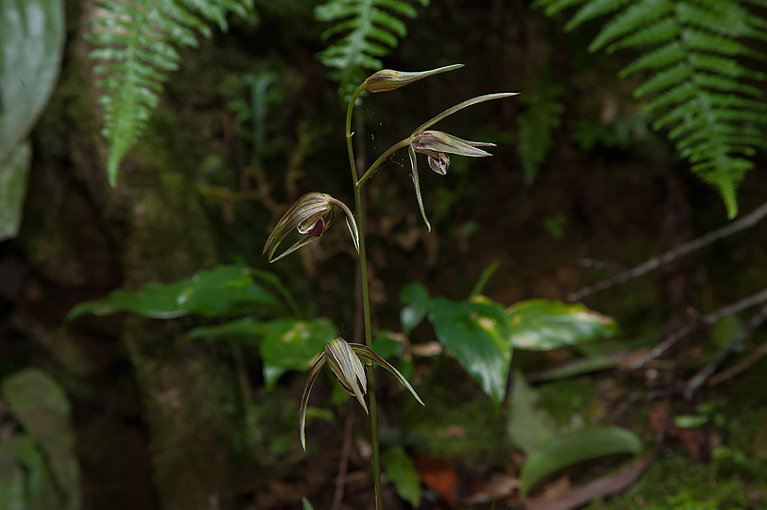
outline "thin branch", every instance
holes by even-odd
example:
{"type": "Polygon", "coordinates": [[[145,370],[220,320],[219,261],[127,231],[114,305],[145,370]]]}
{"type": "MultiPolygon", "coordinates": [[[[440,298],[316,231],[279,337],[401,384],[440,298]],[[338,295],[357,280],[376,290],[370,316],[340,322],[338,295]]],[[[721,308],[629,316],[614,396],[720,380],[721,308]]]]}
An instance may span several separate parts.
{"type": "Polygon", "coordinates": [[[687,384],[684,390],[684,394],[685,398],[690,398],[714,373],[724,362],[729,355],[739,348],[745,339],[749,336],[767,320],[767,306],[765,306],[747,322],[720,352],[715,359],[697,373],[687,384]]]}
{"type": "Polygon", "coordinates": [[[332,501],[331,510],[339,510],[343,500],[347,474],[348,473],[349,459],[351,454],[352,438],[352,413],[348,411],[345,421],[343,445],[338,469],[339,473],[336,479],[334,496],[332,501]]]}
{"type": "Polygon", "coordinates": [[[579,301],[585,297],[636,278],[687,255],[708,245],[720,239],[727,237],[747,228],[753,227],[767,215],[767,203],[764,203],[753,211],[740,219],[690,242],[681,245],[657,257],[653,257],[645,262],[614,277],[580,289],[572,293],[567,297],[570,302],[579,301]]]}
{"type": "Polygon", "coordinates": [[[713,325],[723,318],[740,312],[744,310],[762,303],[767,302],[767,288],[753,295],[718,310],[710,314],[697,319],[696,321],[676,331],[665,340],[658,344],[653,349],[630,365],[631,370],[640,368],[650,361],[661,355],[683,338],[694,332],[707,326],[713,325]]]}

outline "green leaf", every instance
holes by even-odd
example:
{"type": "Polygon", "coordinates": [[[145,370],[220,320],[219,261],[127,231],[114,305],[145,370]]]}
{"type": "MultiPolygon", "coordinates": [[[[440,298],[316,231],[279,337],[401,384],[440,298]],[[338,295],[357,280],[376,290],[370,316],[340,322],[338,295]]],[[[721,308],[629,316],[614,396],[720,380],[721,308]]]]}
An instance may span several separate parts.
{"type": "Polygon", "coordinates": [[[458,361],[478,383],[495,404],[500,404],[504,396],[506,380],[512,355],[511,338],[506,312],[501,305],[481,296],[468,301],[453,302],[443,298],[432,298],[429,315],[429,319],[434,326],[438,340],[455,355],[458,361]]]}
{"type": "Polygon", "coordinates": [[[60,68],[65,36],[64,6],[62,0],[0,0],[0,81],[0,170],[10,154],[28,135],[51,96],[60,68]]]}
{"type": "MultiPolygon", "coordinates": [[[[62,388],[45,372],[35,369],[28,369],[3,379],[2,384],[3,396],[13,414],[31,440],[27,448],[21,448],[17,453],[21,462],[33,468],[26,483],[41,486],[40,491],[32,491],[32,495],[38,494],[42,497],[42,486],[50,484],[49,488],[54,496],[67,501],[66,505],[61,504],[59,508],[74,509],[79,507],[79,481],[78,464],[74,451],[74,433],[70,418],[70,405],[62,388]],[[43,480],[52,475],[53,480],[43,480]]],[[[44,508],[52,503],[46,499],[47,503],[41,501],[39,506],[30,505],[29,508],[44,508]]]]}
{"type": "Polygon", "coordinates": [[[554,300],[535,299],[517,303],[507,309],[513,347],[525,350],[545,351],[614,336],[619,332],[615,320],[588,309],[583,303],[567,304],[554,300]]]}
{"type": "Polygon", "coordinates": [[[698,415],[683,414],[681,415],[676,415],[673,420],[675,426],[679,428],[686,429],[690,429],[697,428],[701,427],[710,421],[710,416],[698,415]]]}
{"type": "Polygon", "coordinates": [[[403,341],[399,339],[392,333],[387,331],[377,330],[373,342],[372,348],[375,353],[381,357],[386,359],[401,356],[404,348],[403,341]]]}
{"type": "Polygon", "coordinates": [[[168,74],[179,68],[181,59],[177,47],[197,47],[199,34],[209,38],[212,32],[205,21],[214,21],[223,32],[227,29],[226,16],[230,11],[246,19],[253,0],[179,1],[146,0],[141,2],[113,0],[99,4],[100,8],[92,19],[91,31],[88,36],[97,48],[89,56],[101,63],[93,69],[101,78],[99,82],[102,92],[100,99],[104,112],[104,135],[110,143],[107,164],[107,172],[110,184],[115,185],[119,166],[125,155],[139,139],[153,110],[157,105],[168,74]]]}
{"type": "Polygon", "coordinates": [[[267,388],[273,388],[280,376],[290,370],[309,370],[318,354],[323,352],[326,343],[334,339],[338,335],[335,327],[329,320],[322,318],[309,321],[304,321],[293,319],[280,319],[269,321],[263,325],[263,338],[261,346],[261,355],[263,359],[265,383],[267,388]]]}
{"type": "Polygon", "coordinates": [[[386,451],[382,457],[383,467],[389,479],[394,485],[400,497],[415,508],[419,506],[421,498],[421,494],[420,479],[412,461],[403,449],[398,447],[386,451]]]}
{"type": "Polygon", "coordinates": [[[0,241],[16,237],[22,220],[23,206],[26,194],[28,175],[31,162],[31,145],[27,142],[15,147],[10,153],[5,161],[0,160],[0,241]]]}
{"type": "Polygon", "coordinates": [[[556,432],[556,425],[553,419],[546,410],[537,408],[539,397],[537,392],[527,384],[520,371],[514,373],[514,379],[509,418],[507,425],[507,433],[513,443],[528,455],[553,437],[556,432]]]}
{"type": "Polygon", "coordinates": [[[642,444],[639,438],[628,430],[613,426],[596,426],[581,428],[571,432],[554,437],[532,453],[525,462],[522,468],[520,478],[521,484],[520,491],[524,495],[538,482],[547,476],[569,466],[585,461],[608,455],[630,453],[635,454],[641,450],[642,444]]]}
{"type": "Polygon", "coordinates": [[[228,321],[219,325],[198,327],[193,329],[186,334],[186,338],[191,339],[223,339],[240,341],[249,344],[257,343],[262,337],[266,322],[253,319],[251,316],[246,318],[228,321]]]}
{"type": "Polygon", "coordinates": [[[305,497],[302,497],[302,510],[314,510],[314,508],[310,501],[305,497]]]}
{"type": "Polygon", "coordinates": [[[405,305],[400,312],[400,319],[403,332],[407,335],[416,327],[420,324],[428,312],[430,296],[426,288],[422,285],[418,283],[409,283],[404,285],[400,292],[400,300],[405,305]]]}
{"type": "Polygon", "coordinates": [[[275,310],[280,308],[280,302],[254,280],[247,268],[239,265],[222,265],[209,270],[200,271],[191,277],[168,284],[150,282],[140,289],[134,291],[122,289],[115,290],[102,300],[82,303],[75,306],[67,315],[67,321],[85,314],[108,315],[123,311],[133,313],[151,318],[170,319],[192,314],[198,314],[210,317],[247,314],[257,310],[275,310]]]}
{"type": "Polygon", "coordinates": [[[28,440],[28,438],[13,437],[0,444],[0,508],[11,510],[26,510],[25,495],[25,473],[23,468],[19,464],[16,459],[17,455],[18,445],[21,440],[28,440]]]}

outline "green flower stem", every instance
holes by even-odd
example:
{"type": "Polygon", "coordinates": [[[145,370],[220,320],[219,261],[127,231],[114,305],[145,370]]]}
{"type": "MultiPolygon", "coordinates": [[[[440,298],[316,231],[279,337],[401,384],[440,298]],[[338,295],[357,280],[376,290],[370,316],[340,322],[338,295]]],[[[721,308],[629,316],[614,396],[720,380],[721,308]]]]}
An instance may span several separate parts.
{"type": "Polygon", "coordinates": [[[396,151],[409,145],[410,141],[410,137],[401,141],[392,146],[383,153],[379,157],[368,169],[365,173],[356,183],[355,188],[360,189],[366,181],[375,174],[379,166],[390,156],[396,151]]]}
{"type": "MultiPolygon", "coordinates": [[[[361,84],[351,97],[347,110],[346,125],[346,132],[347,149],[354,188],[354,193],[357,225],[359,234],[359,260],[365,343],[367,347],[372,348],[372,323],[371,319],[365,241],[361,188],[357,184],[358,178],[352,141],[351,124],[353,110],[356,100],[364,89],[361,84]]],[[[376,510],[383,510],[380,474],[380,460],[377,423],[374,374],[372,364],[366,364],[366,374],[368,383],[369,403],[369,413],[371,436],[373,477],[375,492],[376,510]]]]}

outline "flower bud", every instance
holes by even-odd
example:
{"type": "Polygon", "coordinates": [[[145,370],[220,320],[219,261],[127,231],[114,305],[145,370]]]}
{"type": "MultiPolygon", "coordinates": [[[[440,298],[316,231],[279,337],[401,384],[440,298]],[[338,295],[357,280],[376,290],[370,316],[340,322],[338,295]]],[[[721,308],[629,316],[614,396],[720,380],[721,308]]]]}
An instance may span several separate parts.
{"type": "Polygon", "coordinates": [[[381,70],[368,77],[362,85],[362,88],[372,93],[385,92],[391,91],[418,81],[424,78],[459,68],[464,64],[455,64],[422,72],[405,72],[390,70],[389,69],[381,70]]]}

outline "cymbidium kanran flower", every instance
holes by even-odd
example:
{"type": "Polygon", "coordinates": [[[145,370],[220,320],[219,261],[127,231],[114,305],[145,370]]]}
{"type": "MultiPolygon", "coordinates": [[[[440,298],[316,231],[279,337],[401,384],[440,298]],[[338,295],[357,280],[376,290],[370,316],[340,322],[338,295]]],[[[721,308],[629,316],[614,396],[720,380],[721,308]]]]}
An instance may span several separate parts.
{"type": "Polygon", "coordinates": [[[429,128],[438,122],[464,108],[487,101],[509,97],[516,95],[518,93],[498,93],[480,96],[467,100],[444,111],[417,128],[407,141],[409,146],[409,153],[412,169],[412,179],[413,179],[420,211],[428,229],[432,229],[426,216],[421,193],[417,166],[416,153],[421,153],[428,156],[429,165],[432,170],[441,175],[445,175],[450,163],[449,154],[472,157],[484,157],[491,156],[491,154],[476,147],[496,145],[488,142],[474,142],[461,139],[443,132],[429,130],[429,128]]]}
{"type": "Polygon", "coordinates": [[[339,337],[326,344],[324,352],[320,354],[310,371],[300,405],[300,437],[302,446],[305,450],[305,423],[309,397],[313,386],[323,366],[327,363],[341,384],[360,404],[367,414],[368,409],[364,399],[367,389],[367,380],[361,358],[365,359],[369,364],[376,363],[394,375],[402,385],[406,387],[421,405],[425,405],[415,391],[402,374],[388,362],[379,356],[371,349],[364,345],[353,343],[347,343],[343,338],[339,337]]]}
{"type": "MultiPolygon", "coordinates": [[[[430,168],[435,172],[441,175],[445,175],[450,163],[449,154],[471,157],[487,157],[493,155],[476,147],[483,146],[495,146],[495,144],[487,142],[477,142],[465,140],[440,131],[429,131],[418,132],[410,137],[410,146],[413,152],[427,155],[430,168]]],[[[415,156],[411,154],[412,159],[415,156]]]]}
{"type": "Polygon", "coordinates": [[[318,239],[332,224],[334,217],[334,206],[340,207],[346,215],[346,221],[356,249],[359,250],[359,235],[354,217],[350,209],[342,202],[325,193],[312,192],[304,195],[295,202],[279,221],[271,233],[265,244],[262,254],[267,254],[268,260],[273,262],[318,239]],[[273,256],[279,245],[295,229],[301,238],[283,253],[276,257],[273,256]]]}

